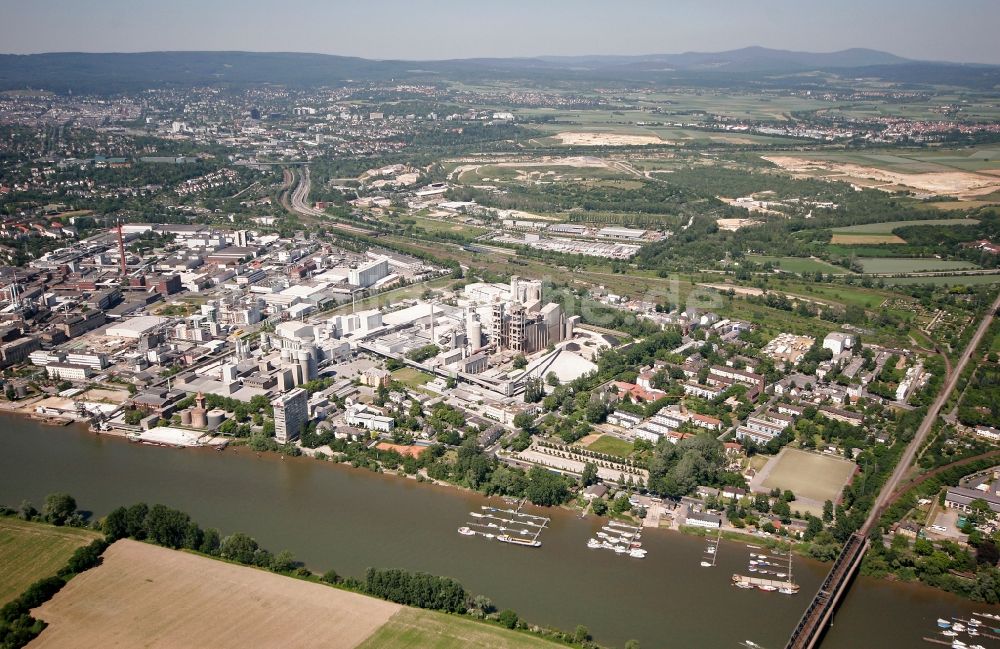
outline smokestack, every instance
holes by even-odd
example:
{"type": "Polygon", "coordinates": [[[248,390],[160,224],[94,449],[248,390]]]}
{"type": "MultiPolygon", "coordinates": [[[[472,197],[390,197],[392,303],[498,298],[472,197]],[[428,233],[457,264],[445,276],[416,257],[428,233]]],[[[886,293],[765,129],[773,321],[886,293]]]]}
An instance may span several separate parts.
{"type": "Polygon", "coordinates": [[[120,258],[121,272],[123,276],[127,275],[127,268],[124,243],[121,223],[119,222],[117,226],[117,231],[118,243],[120,258]]]}

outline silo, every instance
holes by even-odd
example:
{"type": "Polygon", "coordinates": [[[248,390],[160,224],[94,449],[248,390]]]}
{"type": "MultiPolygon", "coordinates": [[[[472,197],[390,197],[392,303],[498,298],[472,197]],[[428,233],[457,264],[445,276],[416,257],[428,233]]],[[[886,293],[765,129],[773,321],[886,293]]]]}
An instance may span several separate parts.
{"type": "Polygon", "coordinates": [[[213,429],[217,428],[222,424],[225,419],[225,411],[218,409],[213,409],[207,413],[207,424],[208,428],[213,429]]]}
{"type": "Polygon", "coordinates": [[[297,352],[297,362],[300,368],[302,380],[302,382],[307,382],[313,380],[316,375],[316,364],[310,351],[306,349],[302,349],[297,352]]]}
{"type": "Polygon", "coordinates": [[[190,409],[185,409],[180,412],[180,420],[182,425],[187,426],[191,426],[192,422],[192,414],[190,409]]]}

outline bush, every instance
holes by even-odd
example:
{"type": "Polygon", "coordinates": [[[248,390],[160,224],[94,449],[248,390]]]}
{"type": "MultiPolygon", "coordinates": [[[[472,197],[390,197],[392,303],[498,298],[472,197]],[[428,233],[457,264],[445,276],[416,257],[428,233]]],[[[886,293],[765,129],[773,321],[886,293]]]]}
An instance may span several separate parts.
{"type": "Polygon", "coordinates": [[[516,612],[510,609],[505,609],[499,613],[498,620],[501,625],[509,629],[515,629],[518,623],[519,618],[516,612]]]}

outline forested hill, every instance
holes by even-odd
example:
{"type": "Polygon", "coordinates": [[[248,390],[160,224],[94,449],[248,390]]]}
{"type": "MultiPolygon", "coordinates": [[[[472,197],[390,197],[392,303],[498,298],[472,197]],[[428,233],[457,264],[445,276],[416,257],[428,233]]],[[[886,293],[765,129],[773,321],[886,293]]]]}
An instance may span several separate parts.
{"type": "Polygon", "coordinates": [[[310,53],[223,52],[58,53],[23,55],[0,55],[0,90],[40,89],[63,93],[119,94],[164,87],[182,88],[203,85],[242,87],[272,84],[293,87],[336,85],[348,80],[471,81],[516,79],[542,83],[549,81],[674,84],[713,87],[814,87],[864,77],[909,85],[940,84],[986,89],[1000,86],[1000,66],[973,65],[911,61],[880,51],[856,49],[827,53],[794,52],[755,47],[726,52],[613,56],[464,59],[437,61],[378,60],[310,53]]]}

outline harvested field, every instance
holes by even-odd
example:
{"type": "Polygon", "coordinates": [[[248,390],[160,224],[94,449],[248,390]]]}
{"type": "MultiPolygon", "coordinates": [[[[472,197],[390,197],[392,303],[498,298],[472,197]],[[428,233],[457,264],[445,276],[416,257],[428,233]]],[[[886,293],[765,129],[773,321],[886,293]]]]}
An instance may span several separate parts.
{"type": "Polygon", "coordinates": [[[241,649],[245,647],[301,647],[350,648],[360,644],[403,608],[399,605],[259,570],[133,541],[121,539],[106,551],[103,564],[74,578],[54,598],[37,609],[32,614],[50,624],[31,645],[32,649],[98,647],[148,647],[160,649],[202,647],[241,649]]]}
{"type": "Polygon", "coordinates": [[[903,221],[893,221],[865,224],[843,227],[833,229],[834,234],[856,235],[867,234],[881,234],[885,235],[892,234],[895,229],[907,227],[922,226],[938,226],[942,225],[953,226],[971,226],[976,225],[981,221],[970,218],[961,218],[959,219],[926,219],[903,221]]]}
{"type": "Polygon", "coordinates": [[[19,595],[31,584],[39,579],[55,575],[78,547],[84,546],[100,536],[97,532],[78,528],[58,527],[45,524],[28,522],[13,518],[0,518],[0,565],[3,569],[0,573],[0,605],[7,603],[19,595]]]}
{"type": "Polygon", "coordinates": [[[763,159],[795,174],[813,177],[824,177],[852,182],[859,181],[874,181],[877,187],[892,191],[901,186],[934,195],[947,195],[959,198],[979,196],[992,193],[1000,189],[1000,179],[987,174],[958,171],[949,171],[918,173],[902,173],[863,165],[789,156],[764,156],[763,159]]]}
{"type": "Polygon", "coordinates": [[[758,472],[751,482],[751,490],[758,492],[767,492],[774,488],[792,491],[797,498],[790,504],[793,510],[807,511],[817,515],[821,514],[824,501],[829,500],[837,502],[842,490],[856,470],[856,464],[843,458],[798,450],[786,447],[776,456],[770,459],[763,469],[758,472]]]}
{"type": "Polygon", "coordinates": [[[907,242],[897,235],[887,234],[856,234],[834,233],[831,239],[831,244],[862,245],[887,244],[904,244],[907,242]]]}
{"type": "Polygon", "coordinates": [[[637,146],[661,144],[668,144],[664,140],[654,135],[633,135],[614,133],[588,132],[562,132],[552,136],[564,145],[575,146],[637,146]]]}
{"type": "Polygon", "coordinates": [[[522,633],[483,624],[456,616],[435,612],[406,608],[397,613],[373,635],[360,645],[359,649],[462,649],[473,647],[496,649],[550,649],[563,645],[522,633]]]}

